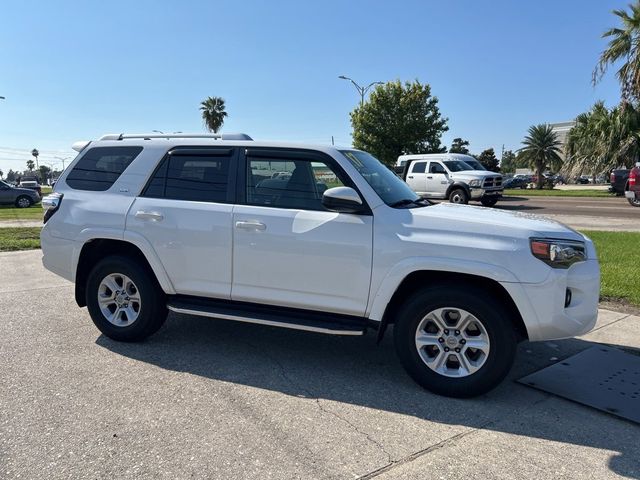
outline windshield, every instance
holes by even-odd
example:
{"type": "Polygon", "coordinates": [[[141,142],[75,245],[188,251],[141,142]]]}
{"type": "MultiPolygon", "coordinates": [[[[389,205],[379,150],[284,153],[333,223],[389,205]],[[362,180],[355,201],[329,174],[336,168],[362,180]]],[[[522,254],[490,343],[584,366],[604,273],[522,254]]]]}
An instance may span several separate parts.
{"type": "Polygon", "coordinates": [[[464,163],[468,164],[470,166],[475,170],[481,171],[485,171],[486,170],[480,162],[476,160],[470,159],[466,160],[464,160],[464,163]]]}
{"type": "Polygon", "coordinates": [[[10,185],[1,180],[0,181],[0,186],[6,188],[10,188],[10,185]]]}
{"type": "Polygon", "coordinates": [[[392,205],[405,200],[417,201],[421,198],[401,179],[378,160],[367,152],[355,150],[342,150],[341,152],[357,170],[383,201],[388,205],[392,205]]]}
{"type": "Polygon", "coordinates": [[[473,168],[466,163],[462,161],[457,160],[453,160],[451,161],[445,161],[443,162],[449,170],[449,171],[454,172],[473,170],[473,168]]]}

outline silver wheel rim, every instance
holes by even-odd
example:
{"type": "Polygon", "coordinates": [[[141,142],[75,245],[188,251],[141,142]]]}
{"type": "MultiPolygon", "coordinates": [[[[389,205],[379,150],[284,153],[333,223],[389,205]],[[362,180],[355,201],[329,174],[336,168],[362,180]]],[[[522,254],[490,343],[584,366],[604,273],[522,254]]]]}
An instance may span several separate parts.
{"type": "Polygon", "coordinates": [[[18,206],[22,208],[25,208],[30,206],[30,202],[29,199],[23,197],[18,200],[18,206]]]}
{"type": "Polygon", "coordinates": [[[136,285],[130,278],[123,274],[117,273],[113,273],[106,276],[101,282],[98,289],[98,304],[105,319],[115,326],[124,327],[131,325],[136,321],[139,315],[141,307],[141,301],[139,291],[136,285]]]}
{"type": "Polygon", "coordinates": [[[441,375],[448,377],[462,378],[473,374],[483,367],[488,357],[490,350],[490,340],[485,327],[477,317],[465,310],[455,307],[445,307],[433,310],[423,317],[418,326],[415,337],[415,344],[421,359],[430,369],[441,375]]]}
{"type": "Polygon", "coordinates": [[[451,201],[453,203],[462,203],[463,201],[462,195],[458,193],[457,193],[453,195],[451,201]]]}

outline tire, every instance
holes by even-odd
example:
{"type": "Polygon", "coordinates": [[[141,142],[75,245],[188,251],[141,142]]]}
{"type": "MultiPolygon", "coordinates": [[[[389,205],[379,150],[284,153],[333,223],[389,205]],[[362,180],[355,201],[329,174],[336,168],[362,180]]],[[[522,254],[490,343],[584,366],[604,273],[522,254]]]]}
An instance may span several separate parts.
{"type": "Polygon", "coordinates": [[[630,199],[632,198],[627,198],[628,201],[630,205],[636,207],[640,207],[640,198],[637,197],[637,193],[636,195],[636,198],[630,199]]]}
{"type": "Polygon", "coordinates": [[[464,204],[468,204],[469,198],[465,190],[460,188],[456,188],[451,191],[449,195],[449,200],[451,203],[464,204]]]}
{"type": "Polygon", "coordinates": [[[498,199],[496,198],[482,198],[481,200],[481,204],[486,207],[491,207],[495,206],[498,201],[498,199]]]}
{"type": "Polygon", "coordinates": [[[20,196],[16,198],[15,205],[18,208],[28,208],[33,205],[33,201],[29,196],[25,195],[20,195],[20,196]]]}
{"type": "Polygon", "coordinates": [[[106,257],[97,263],[88,276],[86,287],[86,301],[89,313],[96,327],[105,335],[114,340],[126,342],[134,342],[143,340],[157,331],[164,323],[168,315],[165,296],[152,273],[138,261],[130,257],[115,255],[106,257]],[[104,302],[99,302],[98,296],[103,298],[104,302]]]}
{"type": "Polygon", "coordinates": [[[422,289],[411,296],[400,309],[394,327],[394,338],[395,348],[402,364],[408,373],[418,384],[436,394],[460,398],[477,396],[487,392],[497,386],[509,372],[515,357],[517,338],[510,316],[500,300],[491,297],[486,291],[470,285],[447,285],[422,289]],[[461,331],[454,327],[456,313],[461,331]],[[462,355],[468,369],[458,360],[462,355]],[[470,347],[472,342],[480,348],[470,347]]]}

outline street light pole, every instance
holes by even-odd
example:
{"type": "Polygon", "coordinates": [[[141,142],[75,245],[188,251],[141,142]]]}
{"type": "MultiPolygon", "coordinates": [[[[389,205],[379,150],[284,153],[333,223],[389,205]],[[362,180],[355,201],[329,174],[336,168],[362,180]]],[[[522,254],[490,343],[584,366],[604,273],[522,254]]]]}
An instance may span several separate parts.
{"type": "Polygon", "coordinates": [[[383,84],[383,82],[376,81],[371,83],[365,87],[361,86],[356,82],[352,79],[343,75],[339,75],[338,79],[348,80],[352,83],[360,95],[361,99],[360,106],[362,107],[364,103],[364,98],[367,92],[374,86],[379,84],[383,84]]]}

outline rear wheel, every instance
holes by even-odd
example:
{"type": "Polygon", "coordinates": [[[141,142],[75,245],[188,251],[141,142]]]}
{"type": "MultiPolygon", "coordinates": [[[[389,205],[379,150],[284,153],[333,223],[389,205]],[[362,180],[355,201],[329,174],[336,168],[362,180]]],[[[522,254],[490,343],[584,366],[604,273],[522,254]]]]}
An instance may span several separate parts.
{"type": "Polygon", "coordinates": [[[26,208],[30,207],[33,203],[33,202],[30,197],[26,196],[27,195],[22,195],[17,198],[15,202],[15,206],[19,208],[26,208]]]}
{"type": "Polygon", "coordinates": [[[114,255],[105,258],[96,264],[87,279],[86,302],[92,320],[101,332],[114,340],[130,342],[143,340],[157,331],[165,322],[167,315],[166,302],[164,294],[150,271],[134,259],[127,257],[114,255]]]}
{"type": "Polygon", "coordinates": [[[508,313],[499,300],[491,297],[488,293],[473,286],[451,286],[428,287],[416,293],[401,307],[394,329],[394,340],[397,353],[404,367],[412,378],[423,387],[437,394],[454,397],[470,397],[482,394],[497,386],[509,372],[515,356],[517,338],[508,313]]]}
{"type": "Polygon", "coordinates": [[[449,196],[449,201],[452,203],[463,204],[467,204],[469,200],[469,198],[465,190],[457,188],[459,189],[456,189],[452,190],[449,196]]]}
{"type": "Polygon", "coordinates": [[[482,198],[481,201],[482,205],[486,207],[491,207],[495,206],[498,201],[498,199],[496,198],[482,198]]]}
{"type": "Polygon", "coordinates": [[[636,207],[640,207],[640,198],[638,197],[638,193],[635,194],[637,195],[633,198],[627,198],[628,201],[630,205],[636,207]]]}

